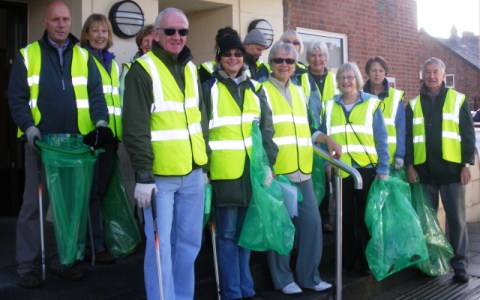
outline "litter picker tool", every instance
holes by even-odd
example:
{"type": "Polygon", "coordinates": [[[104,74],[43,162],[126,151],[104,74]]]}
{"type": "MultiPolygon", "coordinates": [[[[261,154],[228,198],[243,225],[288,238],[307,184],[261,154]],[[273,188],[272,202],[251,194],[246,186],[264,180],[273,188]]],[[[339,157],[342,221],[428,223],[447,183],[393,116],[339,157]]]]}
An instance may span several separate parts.
{"type": "Polygon", "coordinates": [[[219,279],[219,272],[217,255],[216,246],[216,236],[214,223],[212,220],[211,225],[211,235],[213,252],[214,260],[214,264],[215,276],[217,292],[217,299],[220,300],[221,300],[220,288],[219,279]]]}
{"type": "Polygon", "coordinates": [[[45,251],[44,228],[43,209],[42,186],[42,162],[41,158],[40,153],[36,153],[37,155],[37,161],[38,183],[38,194],[39,216],[40,233],[41,245],[41,254],[42,276],[42,280],[44,280],[45,282],[46,276],[46,260],[45,251]]]}
{"type": "Polygon", "coordinates": [[[158,229],[156,199],[154,190],[152,190],[151,200],[151,204],[154,229],[154,242],[156,254],[157,269],[159,285],[159,298],[160,300],[164,300],[163,288],[162,271],[161,263],[160,248],[160,242],[158,233],[158,229]]]}

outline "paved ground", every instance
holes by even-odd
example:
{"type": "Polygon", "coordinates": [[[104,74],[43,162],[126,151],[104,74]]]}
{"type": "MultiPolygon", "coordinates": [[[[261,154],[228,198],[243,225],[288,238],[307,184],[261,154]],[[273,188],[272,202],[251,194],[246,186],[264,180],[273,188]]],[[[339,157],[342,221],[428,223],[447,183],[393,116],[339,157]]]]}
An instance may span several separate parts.
{"type": "MultiPolygon", "coordinates": [[[[130,300],[145,299],[143,280],[143,249],[141,245],[136,253],[109,266],[97,266],[93,267],[87,263],[80,263],[79,268],[86,272],[86,278],[79,282],[67,282],[47,273],[47,280],[40,289],[26,290],[17,285],[15,254],[15,226],[16,218],[10,217],[0,217],[0,300],[44,299],[93,300],[101,299],[130,300]]],[[[438,290],[451,283],[450,274],[437,278],[432,278],[424,276],[404,283],[395,285],[385,293],[374,298],[375,300],[406,299],[436,299],[418,295],[426,286],[432,290],[438,290]]],[[[459,287],[455,286],[455,294],[451,299],[475,299],[467,295],[480,294],[480,222],[469,224],[469,232],[470,246],[469,257],[470,261],[469,272],[474,276],[468,284],[459,287]]],[[[197,269],[197,284],[196,299],[214,299],[212,292],[214,285],[212,274],[213,270],[209,260],[201,259],[197,269]]],[[[268,282],[262,284],[262,289],[256,290],[265,300],[291,299],[295,300],[318,299],[331,299],[332,295],[309,292],[293,297],[288,297],[272,290],[268,282]]],[[[367,285],[374,284],[373,276],[360,284],[367,285]]],[[[210,255],[208,249],[201,252],[201,256],[210,255]]],[[[331,281],[333,274],[325,274],[327,280],[331,281]]],[[[264,280],[268,281],[268,276],[262,276],[264,280]]],[[[346,277],[343,281],[349,281],[346,277]]],[[[254,256],[253,259],[260,258],[254,256]]],[[[344,295],[348,292],[344,290],[344,295]]]]}

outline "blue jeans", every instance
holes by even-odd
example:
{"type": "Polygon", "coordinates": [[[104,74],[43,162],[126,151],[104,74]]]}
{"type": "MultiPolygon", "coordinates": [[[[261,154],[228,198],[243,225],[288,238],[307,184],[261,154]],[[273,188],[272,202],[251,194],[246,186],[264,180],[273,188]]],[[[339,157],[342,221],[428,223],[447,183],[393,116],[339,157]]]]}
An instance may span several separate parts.
{"type": "Polygon", "coordinates": [[[215,220],[217,232],[217,249],[219,262],[220,276],[220,282],[222,299],[230,299],[250,297],[255,294],[253,281],[249,266],[250,250],[240,247],[238,242],[246,214],[248,208],[238,207],[215,207],[215,220]]]}
{"type": "MultiPolygon", "coordinates": [[[[196,169],[186,176],[166,177],[156,176],[155,181],[158,190],[156,197],[158,227],[164,299],[179,300],[193,300],[195,283],[194,272],[194,263],[199,251],[201,244],[204,203],[204,182],[202,169],[196,169]]],[[[154,228],[151,205],[143,209],[145,224],[146,246],[144,264],[144,273],[147,299],[159,299],[159,284],[157,270],[156,251],[154,243],[154,228]]]]}

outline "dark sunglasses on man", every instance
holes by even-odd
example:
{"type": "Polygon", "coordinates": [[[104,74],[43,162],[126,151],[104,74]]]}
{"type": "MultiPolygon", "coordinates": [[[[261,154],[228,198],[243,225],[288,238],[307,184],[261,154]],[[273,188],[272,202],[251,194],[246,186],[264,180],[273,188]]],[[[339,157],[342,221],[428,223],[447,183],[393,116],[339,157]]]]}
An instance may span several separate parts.
{"type": "Polygon", "coordinates": [[[189,29],[187,28],[178,29],[172,28],[159,28],[159,30],[163,30],[163,32],[168,36],[174,36],[177,31],[179,35],[183,37],[184,36],[188,35],[189,31],[189,29]]]}
{"type": "Polygon", "coordinates": [[[295,64],[295,59],[291,58],[274,58],[273,57],[272,62],[276,64],[281,64],[285,62],[286,64],[291,65],[295,64]]]}

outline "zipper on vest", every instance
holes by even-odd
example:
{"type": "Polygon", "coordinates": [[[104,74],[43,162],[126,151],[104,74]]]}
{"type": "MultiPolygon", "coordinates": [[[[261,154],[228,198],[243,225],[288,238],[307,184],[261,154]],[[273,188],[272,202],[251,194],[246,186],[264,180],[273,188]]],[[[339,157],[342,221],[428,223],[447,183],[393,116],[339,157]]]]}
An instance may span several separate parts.
{"type": "Polygon", "coordinates": [[[63,77],[62,79],[62,86],[64,92],[65,90],[65,82],[63,77]]]}

